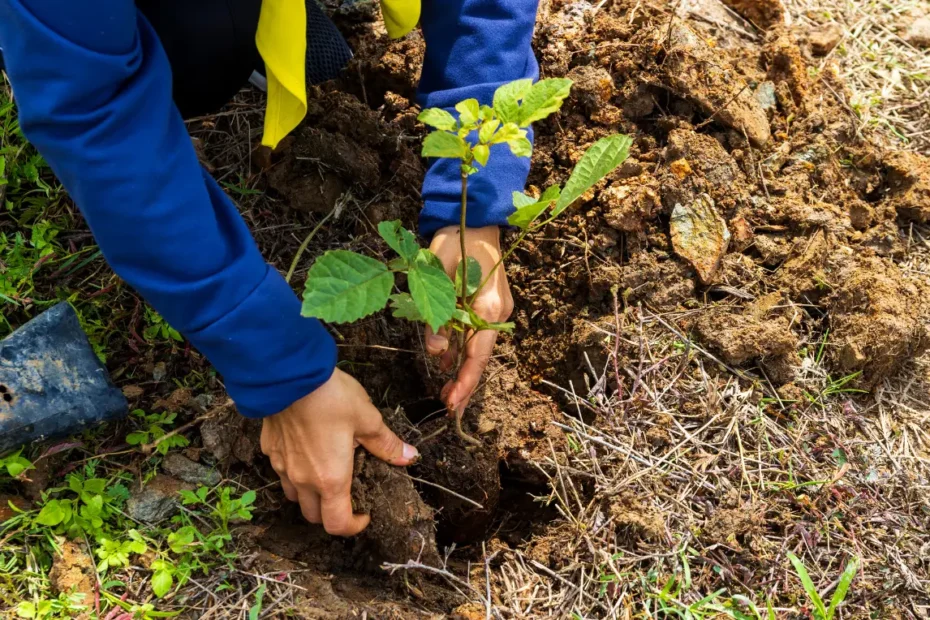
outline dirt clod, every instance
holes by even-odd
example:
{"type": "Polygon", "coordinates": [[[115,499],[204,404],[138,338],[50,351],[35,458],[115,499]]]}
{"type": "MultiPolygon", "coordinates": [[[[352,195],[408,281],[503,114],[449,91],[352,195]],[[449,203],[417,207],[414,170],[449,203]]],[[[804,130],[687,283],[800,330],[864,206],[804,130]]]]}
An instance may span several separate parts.
{"type": "Polygon", "coordinates": [[[60,555],[54,557],[49,577],[53,592],[58,593],[79,593],[83,595],[81,604],[92,607],[96,583],[96,567],[94,561],[83,549],[79,544],[66,539],[58,539],[58,543],[61,551],[60,555]]]}

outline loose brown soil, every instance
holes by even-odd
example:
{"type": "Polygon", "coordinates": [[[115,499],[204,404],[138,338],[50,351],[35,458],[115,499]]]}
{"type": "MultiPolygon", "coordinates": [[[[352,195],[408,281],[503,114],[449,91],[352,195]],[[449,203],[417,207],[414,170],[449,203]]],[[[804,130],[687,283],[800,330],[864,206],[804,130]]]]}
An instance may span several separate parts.
{"type": "MultiPolygon", "coordinates": [[[[310,566],[307,617],[372,612],[383,618],[448,613],[466,600],[422,573],[413,581],[361,586],[359,575],[377,574],[379,562],[438,564],[444,544],[466,547],[447,567],[464,571],[495,544],[504,557],[534,558],[550,571],[570,570],[582,536],[560,513],[520,496],[569,499],[574,510],[601,510],[600,527],[655,554],[670,552],[674,543],[660,504],[630,488],[598,488],[584,475],[572,486],[559,476],[578,449],[554,423],[576,418],[597,429],[635,428],[630,445],[656,456],[671,445],[680,420],[714,422],[701,403],[723,403],[729,380],[763,398],[798,396],[803,346],[822,346],[825,372],[867,392],[881,385],[930,345],[927,280],[898,265],[906,249],[900,226],[930,221],[930,159],[886,151],[866,137],[840,95],[845,90],[828,63],[818,75],[808,71],[812,61],[797,43],[805,34],[784,29],[781,2],[725,2],[761,30],[756,41],[717,45],[734,33],[673,17],[661,1],[617,0],[600,3],[552,1],[541,12],[535,43],[543,76],[575,79],[573,95],[558,115],[537,124],[530,191],[563,181],[588,145],[617,131],[633,137],[630,160],[586,196],[559,225],[531,237],[507,265],[516,303],[514,336],[505,338],[465,419],[466,430],[483,441],[479,449],[457,440],[434,399],[443,380],[423,362],[418,328],[381,315],[351,326],[336,326],[342,357],[407,440],[418,445],[424,459],[408,472],[420,481],[360,456],[354,489],[358,508],[372,512],[372,529],[358,541],[333,541],[289,513],[270,518],[256,544],[298,566],[310,566]],[[709,384],[707,395],[681,393],[675,415],[653,413],[640,399],[623,400],[643,387],[645,338],[644,312],[659,313],[686,352],[677,375],[700,376],[709,384]],[[715,259],[697,263],[671,222],[682,210],[720,233],[706,240],[715,259]],[[727,367],[693,367],[687,354],[696,348],[727,367]]],[[[417,33],[391,43],[368,8],[328,3],[357,53],[344,80],[310,89],[308,119],[281,151],[257,157],[256,167],[282,207],[324,215],[338,204],[342,215],[311,244],[311,255],[339,247],[382,256],[388,251],[373,229],[380,220],[397,218],[414,228],[424,167],[416,152],[424,131],[412,102],[424,44],[417,33]]],[[[708,593],[720,586],[749,593],[768,586],[764,558],[780,552],[767,536],[808,537],[809,525],[733,489],[707,490],[688,500],[701,520],[690,524],[690,534],[712,546],[702,578],[708,593]]],[[[236,421],[236,430],[222,442],[222,425],[205,427],[204,443],[218,446],[218,458],[250,462],[256,454],[249,424],[236,421]]],[[[716,466],[717,457],[701,443],[691,477],[716,466]]],[[[786,501],[806,519],[821,511],[804,495],[786,501]]],[[[293,284],[300,288],[312,256],[306,259],[293,284]]],[[[460,607],[460,618],[484,611],[460,607]]]]}

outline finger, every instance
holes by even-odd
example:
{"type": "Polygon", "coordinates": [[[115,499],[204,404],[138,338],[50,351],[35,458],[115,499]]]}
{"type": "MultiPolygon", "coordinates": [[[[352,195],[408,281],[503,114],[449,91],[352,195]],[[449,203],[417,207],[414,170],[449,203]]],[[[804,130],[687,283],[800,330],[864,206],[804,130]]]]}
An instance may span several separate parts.
{"type": "Polygon", "coordinates": [[[465,356],[455,383],[446,397],[446,404],[452,410],[461,413],[467,405],[469,400],[479,383],[492,354],[498,333],[494,330],[484,330],[477,333],[466,345],[465,356]]]}
{"type": "Polygon", "coordinates": [[[369,452],[376,457],[392,465],[405,466],[414,463],[420,455],[414,446],[405,443],[393,432],[386,426],[380,413],[374,406],[369,404],[363,413],[361,428],[356,431],[356,440],[369,452]]]}
{"type": "Polygon", "coordinates": [[[425,326],[425,347],[428,354],[435,356],[439,356],[446,352],[449,346],[448,335],[445,327],[439,329],[438,333],[434,333],[430,326],[425,326]]]}
{"type": "Polygon", "coordinates": [[[457,337],[450,340],[446,350],[441,356],[439,366],[440,372],[447,372],[453,368],[458,356],[458,346],[457,337]]]}
{"type": "Polygon", "coordinates": [[[299,499],[301,511],[305,519],[310,523],[319,524],[323,522],[321,508],[321,499],[319,494],[311,490],[304,490],[299,492],[299,499]]]}
{"type": "Polygon", "coordinates": [[[351,504],[350,487],[347,483],[344,489],[334,496],[322,496],[321,501],[321,511],[324,528],[330,535],[349,537],[358,534],[368,526],[370,519],[368,515],[357,515],[353,513],[351,504]]]}
{"type": "Polygon", "coordinates": [[[297,502],[299,499],[297,490],[295,486],[285,474],[279,472],[279,475],[283,491],[287,499],[292,502],[297,502]]]}

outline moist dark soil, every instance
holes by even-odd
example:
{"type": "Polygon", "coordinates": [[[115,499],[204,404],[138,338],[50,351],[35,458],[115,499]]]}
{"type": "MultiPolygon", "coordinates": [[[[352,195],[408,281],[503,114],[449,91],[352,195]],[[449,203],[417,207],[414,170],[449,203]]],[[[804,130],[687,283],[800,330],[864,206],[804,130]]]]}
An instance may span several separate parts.
{"type": "MultiPolygon", "coordinates": [[[[760,374],[782,393],[792,393],[801,343],[826,339],[826,369],[838,378],[856,373],[849,387],[871,390],[929,346],[927,285],[894,263],[904,252],[900,226],[930,220],[930,159],[888,151],[861,136],[858,121],[835,95],[846,91],[828,63],[821,72],[798,42],[807,35],[785,28],[781,2],[726,0],[726,4],[758,28],[756,40],[717,45],[735,34],[674,17],[660,0],[609,0],[603,3],[552,1],[540,13],[534,45],[545,77],[570,76],[576,85],[561,112],[537,125],[529,192],[565,181],[584,150],[598,139],[618,131],[634,138],[629,161],[593,189],[558,225],[529,238],[506,265],[516,304],[514,336],[505,337],[465,418],[465,429],[483,442],[478,448],[459,441],[434,400],[443,381],[424,360],[418,327],[381,315],[351,326],[333,326],[348,370],[358,377],[401,435],[419,447],[424,459],[406,474],[360,455],[354,489],[358,509],[372,512],[372,528],[357,541],[336,541],[300,521],[296,510],[270,519],[255,541],[268,561],[311,567],[302,584],[311,590],[305,617],[342,617],[366,611],[382,618],[448,613],[464,601],[451,590],[425,578],[388,579],[379,563],[418,560],[434,565],[449,543],[464,547],[464,558],[479,559],[483,540],[521,546],[526,555],[554,568],[564,564],[559,543],[572,531],[546,525],[556,514],[530,496],[547,496],[546,477],[570,448],[555,425],[568,411],[595,425],[608,423],[574,407],[561,389],[588,394],[591,367],[601,371],[610,359],[603,334],[616,332],[625,309],[639,305],[655,312],[678,311],[677,327],[731,368],[760,374]],[[673,230],[682,212],[727,232],[714,240],[717,260],[698,265],[689,253],[687,231],[673,230]]],[[[425,47],[419,33],[391,42],[379,24],[374,3],[326,3],[357,53],[343,79],[310,89],[307,121],[276,153],[255,156],[257,170],[283,208],[325,214],[338,207],[340,216],[316,236],[294,283],[298,289],[313,257],[336,247],[382,256],[388,250],[374,230],[379,220],[398,219],[415,228],[424,164],[417,152],[426,129],[416,122],[415,88],[425,47]]],[[[758,544],[764,508],[736,503],[717,509],[703,533],[738,552],[758,544]]],[[[664,541],[662,521],[642,499],[622,491],[605,506],[623,536],[664,541]]],[[[255,429],[231,420],[237,440],[217,456],[248,462],[255,457],[255,429]]],[[[668,439],[661,420],[654,420],[646,439],[658,446],[668,439]]],[[[617,388],[613,371],[605,373],[608,391],[617,388]]]]}

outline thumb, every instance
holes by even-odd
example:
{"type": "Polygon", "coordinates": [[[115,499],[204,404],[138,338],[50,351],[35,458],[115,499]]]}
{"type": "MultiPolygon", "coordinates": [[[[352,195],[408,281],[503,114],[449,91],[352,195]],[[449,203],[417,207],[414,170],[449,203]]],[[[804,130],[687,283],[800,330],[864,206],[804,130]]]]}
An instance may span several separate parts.
{"type": "Polygon", "coordinates": [[[356,440],[369,452],[376,457],[392,465],[405,466],[413,464],[419,457],[419,452],[415,447],[402,441],[397,435],[386,426],[379,411],[373,405],[369,404],[370,410],[366,415],[373,415],[377,421],[372,431],[356,435],[356,440]]]}

